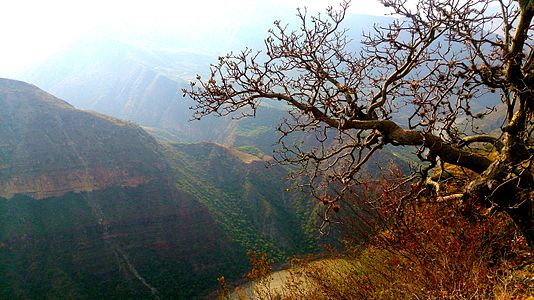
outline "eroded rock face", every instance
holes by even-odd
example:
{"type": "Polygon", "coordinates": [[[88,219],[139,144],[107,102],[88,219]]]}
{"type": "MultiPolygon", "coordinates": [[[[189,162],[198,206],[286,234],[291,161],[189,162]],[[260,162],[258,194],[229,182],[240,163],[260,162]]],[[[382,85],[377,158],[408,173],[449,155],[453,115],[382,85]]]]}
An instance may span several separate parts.
{"type": "Polygon", "coordinates": [[[0,83],[0,165],[0,197],[10,197],[16,194],[23,194],[38,198],[59,196],[69,191],[93,191],[112,186],[136,186],[154,180],[166,172],[166,165],[159,154],[159,146],[153,138],[136,125],[101,115],[77,110],[62,100],[58,99],[31,85],[17,81],[2,79],[0,83]]]}
{"type": "Polygon", "coordinates": [[[118,168],[105,168],[99,167],[86,170],[71,170],[55,171],[40,175],[27,175],[23,173],[11,176],[8,180],[0,182],[0,190],[3,192],[0,196],[9,198],[16,194],[21,194],[28,195],[35,199],[40,199],[53,196],[60,196],[68,192],[84,192],[93,191],[116,185],[127,187],[133,187],[149,181],[149,178],[141,175],[137,176],[128,174],[127,170],[122,170],[118,168]]]}

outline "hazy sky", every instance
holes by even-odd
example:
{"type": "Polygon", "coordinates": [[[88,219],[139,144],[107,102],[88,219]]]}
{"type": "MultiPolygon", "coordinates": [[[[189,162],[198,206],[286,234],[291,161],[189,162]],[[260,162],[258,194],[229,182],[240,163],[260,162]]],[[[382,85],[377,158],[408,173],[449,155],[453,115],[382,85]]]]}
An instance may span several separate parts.
{"type": "MultiPolygon", "coordinates": [[[[159,32],[163,35],[201,35],[207,32],[224,34],[239,27],[248,26],[260,20],[276,20],[283,11],[286,15],[295,12],[295,8],[304,6],[321,11],[328,5],[336,5],[339,1],[313,0],[229,0],[225,1],[195,0],[182,1],[160,0],[83,0],[2,0],[2,7],[0,14],[0,34],[3,43],[0,49],[0,76],[5,76],[39,61],[85,35],[93,32],[119,34],[123,32],[159,32]]],[[[351,13],[379,15],[384,14],[384,10],[376,0],[352,0],[351,13]]]]}

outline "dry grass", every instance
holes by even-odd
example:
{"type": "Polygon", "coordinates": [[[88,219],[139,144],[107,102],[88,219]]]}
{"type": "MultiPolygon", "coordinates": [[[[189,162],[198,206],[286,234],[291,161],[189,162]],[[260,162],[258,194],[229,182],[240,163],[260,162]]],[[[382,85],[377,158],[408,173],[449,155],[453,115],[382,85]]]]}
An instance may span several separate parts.
{"type": "MultiPolygon", "coordinates": [[[[385,180],[383,184],[368,185],[365,195],[355,196],[352,213],[342,216],[345,249],[331,255],[330,259],[316,261],[293,259],[290,269],[272,274],[267,259],[252,261],[255,277],[248,277],[255,282],[249,286],[248,293],[234,293],[234,299],[432,299],[534,299],[534,254],[505,213],[488,213],[486,208],[469,203],[440,201],[431,201],[432,194],[404,206],[401,215],[395,210],[403,199],[396,194],[384,193],[390,180],[385,180]],[[371,198],[377,206],[371,210],[364,209],[371,198]]],[[[462,176],[471,176],[448,169],[454,178],[447,178],[447,188],[452,192],[459,188],[462,176]]]]}
{"type": "Polygon", "coordinates": [[[357,257],[353,258],[346,257],[308,262],[307,260],[293,260],[291,268],[271,274],[251,284],[237,289],[230,295],[229,299],[504,299],[531,299],[534,294],[534,262],[531,254],[519,260],[503,262],[493,268],[488,268],[481,260],[467,270],[461,268],[462,275],[449,270],[452,266],[435,265],[429,270],[427,266],[417,265],[407,253],[396,253],[370,246],[357,257]]]}
{"type": "Polygon", "coordinates": [[[513,224],[504,213],[489,218],[470,219],[461,214],[454,205],[436,204],[416,208],[411,215],[404,217],[404,228],[399,226],[381,231],[368,241],[363,251],[358,247],[350,248],[357,243],[349,237],[346,241],[347,248],[339,254],[332,254],[332,258],[316,261],[293,259],[290,269],[270,274],[270,266],[265,265],[266,260],[253,262],[254,269],[262,269],[249,279],[256,280],[246,289],[232,294],[232,299],[527,299],[534,294],[534,256],[523,238],[516,234],[513,224]]]}

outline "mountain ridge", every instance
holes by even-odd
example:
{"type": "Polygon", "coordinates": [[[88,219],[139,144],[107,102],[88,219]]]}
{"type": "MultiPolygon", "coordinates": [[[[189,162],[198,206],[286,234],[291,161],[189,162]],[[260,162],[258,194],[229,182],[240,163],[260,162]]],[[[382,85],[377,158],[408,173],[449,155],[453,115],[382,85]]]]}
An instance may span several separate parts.
{"type": "Polygon", "coordinates": [[[7,197],[20,193],[39,198],[58,196],[67,191],[91,191],[117,184],[123,186],[135,186],[153,180],[158,173],[165,172],[165,164],[158,155],[144,156],[152,151],[159,151],[156,140],[134,124],[97,114],[77,110],[66,102],[52,96],[32,85],[0,78],[0,104],[3,108],[0,114],[0,136],[3,142],[0,152],[0,196],[7,197]],[[143,142],[135,147],[124,145],[113,137],[127,135],[127,139],[139,139],[143,142]],[[126,155],[111,165],[108,161],[109,147],[126,155]],[[83,127],[92,127],[94,131],[79,131],[83,127]]]}

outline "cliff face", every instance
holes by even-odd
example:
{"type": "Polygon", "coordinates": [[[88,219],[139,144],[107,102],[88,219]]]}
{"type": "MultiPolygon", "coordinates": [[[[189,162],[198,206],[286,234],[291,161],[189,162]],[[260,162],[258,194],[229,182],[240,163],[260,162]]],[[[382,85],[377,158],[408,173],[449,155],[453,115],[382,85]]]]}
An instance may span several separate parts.
{"type": "Polygon", "coordinates": [[[154,182],[134,187],[114,187],[92,192],[68,193],[60,197],[51,197],[39,200],[20,195],[7,199],[0,198],[0,299],[33,299],[56,298],[91,299],[144,299],[156,296],[166,299],[188,299],[199,296],[205,291],[216,286],[216,278],[222,274],[230,278],[241,275],[245,268],[245,254],[240,247],[228,241],[225,234],[208,214],[204,206],[198,203],[194,197],[171,188],[164,184],[154,182]]]}
{"type": "Polygon", "coordinates": [[[81,111],[33,86],[17,81],[0,79],[0,211],[0,299],[74,298],[78,299],[129,298],[191,298],[216,285],[216,277],[222,275],[239,276],[245,270],[246,260],[243,248],[231,240],[197,197],[176,187],[171,169],[165,159],[161,145],[138,126],[100,115],[81,111]]]}

